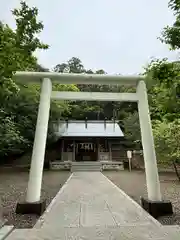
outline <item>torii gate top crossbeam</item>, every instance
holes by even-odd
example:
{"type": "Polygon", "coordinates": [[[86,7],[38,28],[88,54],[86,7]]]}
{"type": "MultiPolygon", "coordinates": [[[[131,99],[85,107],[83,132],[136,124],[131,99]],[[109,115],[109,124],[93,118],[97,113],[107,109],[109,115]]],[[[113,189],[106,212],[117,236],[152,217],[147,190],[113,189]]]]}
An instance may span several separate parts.
{"type": "Polygon", "coordinates": [[[54,82],[62,84],[88,84],[109,85],[128,85],[137,86],[137,84],[140,80],[144,80],[144,76],[127,76],[115,75],[95,74],[82,74],[66,73],[46,72],[16,72],[13,78],[17,81],[24,82],[40,82],[44,78],[48,78],[52,80],[54,82]]]}

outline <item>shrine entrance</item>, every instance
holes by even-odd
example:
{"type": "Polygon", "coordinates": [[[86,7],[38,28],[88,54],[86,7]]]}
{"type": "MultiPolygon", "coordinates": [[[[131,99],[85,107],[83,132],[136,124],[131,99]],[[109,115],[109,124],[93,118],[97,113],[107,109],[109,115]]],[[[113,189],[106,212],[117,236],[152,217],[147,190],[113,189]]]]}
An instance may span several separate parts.
{"type": "Polygon", "coordinates": [[[79,140],[76,144],[75,161],[79,162],[80,161],[97,161],[98,159],[98,148],[97,144],[92,141],[93,140],[85,141],[83,142],[79,140]]]}
{"type": "MultiPolygon", "coordinates": [[[[108,131],[104,129],[104,125],[103,121],[95,121],[93,124],[93,120],[87,123],[91,131],[91,126],[94,125],[94,130],[96,125],[97,128],[98,126],[98,130],[104,130],[104,132],[99,132],[99,134],[111,133],[115,135],[116,133],[116,137],[93,136],[89,137],[81,136],[76,136],[72,137],[68,136],[60,136],[58,142],[59,142],[56,151],[58,151],[60,155],[59,159],[62,163],[67,161],[72,162],[84,162],[91,161],[89,162],[102,161],[112,161],[112,153],[111,144],[114,143],[118,144],[120,151],[120,146],[121,144],[119,140],[123,138],[123,134],[120,128],[117,123],[115,123],[112,121],[106,122],[106,123],[108,127],[108,131]],[[115,133],[112,129],[116,129],[115,133]],[[116,127],[113,126],[115,125],[116,127]]],[[[75,129],[74,125],[78,125],[78,122],[79,121],[73,121],[69,123],[69,127],[67,129],[72,130],[72,124],[75,129]]],[[[81,127],[82,129],[83,127],[83,122],[79,123],[81,127]]],[[[95,135],[95,132],[90,135],[95,135]]],[[[71,132],[69,132],[70,136],[71,132]]]]}

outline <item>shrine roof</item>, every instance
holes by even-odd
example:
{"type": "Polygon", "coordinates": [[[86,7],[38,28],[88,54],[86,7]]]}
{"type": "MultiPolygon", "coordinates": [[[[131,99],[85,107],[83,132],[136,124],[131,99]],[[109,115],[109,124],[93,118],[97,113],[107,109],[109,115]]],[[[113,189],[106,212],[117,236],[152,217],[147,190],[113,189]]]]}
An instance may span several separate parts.
{"type": "Polygon", "coordinates": [[[56,136],[63,137],[123,137],[124,135],[118,123],[117,122],[109,121],[86,121],[88,122],[82,121],[68,121],[68,123],[63,121],[56,124],[56,128],[55,132],[56,136]]]}

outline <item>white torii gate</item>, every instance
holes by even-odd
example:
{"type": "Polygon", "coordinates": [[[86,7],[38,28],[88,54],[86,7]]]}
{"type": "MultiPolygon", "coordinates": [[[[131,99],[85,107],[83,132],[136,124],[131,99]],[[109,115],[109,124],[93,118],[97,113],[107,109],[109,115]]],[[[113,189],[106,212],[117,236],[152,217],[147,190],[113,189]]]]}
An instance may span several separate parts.
{"type": "Polygon", "coordinates": [[[142,76],[126,76],[126,77],[118,75],[76,74],[65,73],[43,72],[16,72],[14,79],[17,81],[23,81],[24,83],[31,82],[38,82],[42,85],[41,90],[38,114],[35,135],[29,178],[26,200],[27,203],[35,203],[40,201],[43,170],[45,150],[49,117],[51,99],[67,100],[108,101],[122,101],[137,102],[138,104],[139,118],[140,124],[145,166],[146,177],[148,197],[148,200],[153,201],[162,201],[161,197],[160,186],[153,136],[149,111],[146,85],[142,76]],[[80,84],[127,85],[135,86],[137,90],[136,93],[123,93],[89,92],[62,92],[52,91],[52,82],[63,84],[80,84]]]}

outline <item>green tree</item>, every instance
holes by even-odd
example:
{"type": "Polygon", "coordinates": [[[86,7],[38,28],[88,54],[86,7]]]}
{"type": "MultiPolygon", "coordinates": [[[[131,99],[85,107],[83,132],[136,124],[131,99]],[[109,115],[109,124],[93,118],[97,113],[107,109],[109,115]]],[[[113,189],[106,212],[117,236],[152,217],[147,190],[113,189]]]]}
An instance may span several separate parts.
{"type": "Polygon", "coordinates": [[[15,18],[16,24],[16,32],[15,30],[16,36],[16,45],[19,49],[23,51],[23,57],[30,56],[38,49],[47,49],[48,45],[41,42],[37,36],[36,35],[40,33],[43,30],[44,26],[42,22],[37,20],[38,13],[38,9],[35,7],[30,8],[26,3],[25,1],[21,1],[21,5],[20,9],[14,9],[12,12],[15,18]]]}
{"type": "MultiPolygon", "coordinates": [[[[40,41],[37,34],[43,30],[43,23],[37,20],[38,14],[38,9],[34,7],[30,8],[24,0],[21,3],[20,9],[14,9],[12,12],[15,18],[16,24],[16,28],[14,32],[7,24],[0,24],[0,33],[1,37],[0,48],[0,105],[1,103],[0,112],[0,119],[1,123],[0,132],[0,152],[1,160],[12,155],[21,153],[32,147],[37,116],[38,104],[39,100],[40,86],[35,84],[28,85],[24,84],[16,84],[12,79],[13,74],[18,70],[49,71],[38,63],[34,53],[37,49],[46,49],[48,46],[40,41]]],[[[56,119],[60,117],[64,111],[68,111],[68,105],[64,102],[58,102],[53,101],[52,103],[49,128],[51,129],[53,119],[56,119]]],[[[62,86],[56,86],[55,84],[54,88],[62,88],[62,86]]],[[[51,131],[49,131],[48,138],[51,136],[51,131]]],[[[67,88],[73,89],[72,85],[67,88]]]]}
{"type": "Polygon", "coordinates": [[[180,146],[179,142],[180,136],[180,120],[178,119],[171,122],[164,121],[162,122],[157,120],[153,123],[154,129],[154,136],[156,148],[157,155],[160,163],[169,163],[175,160],[177,160],[180,164],[180,146]]]}
{"type": "Polygon", "coordinates": [[[25,1],[21,1],[21,5],[20,9],[14,9],[12,12],[15,18],[16,24],[16,28],[14,32],[7,24],[0,23],[0,34],[1,38],[0,47],[0,86],[1,96],[5,97],[7,94],[12,93],[17,91],[18,89],[17,85],[12,81],[12,75],[18,70],[30,70],[34,69],[37,65],[37,60],[33,54],[37,49],[44,49],[48,48],[48,45],[41,43],[39,39],[36,35],[41,32],[43,28],[43,24],[37,20],[38,10],[36,7],[31,8],[27,5],[25,1]]]}
{"type": "MultiPolygon", "coordinates": [[[[134,112],[133,111],[137,110],[137,108],[136,104],[123,103],[111,102],[101,102],[93,101],[91,102],[87,101],[83,101],[81,102],[77,102],[79,103],[73,102],[71,105],[71,111],[68,116],[69,118],[73,118],[81,120],[86,118],[91,119],[98,119],[100,120],[106,118],[110,120],[115,116],[118,121],[118,117],[124,118],[124,116],[127,109],[128,113],[130,111],[134,112]]],[[[73,57],[65,63],[59,64],[53,69],[57,72],[64,72],[65,69],[70,71],[68,72],[72,73],[76,73],[97,74],[106,74],[106,72],[102,69],[96,70],[98,71],[93,71],[90,69],[85,69],[80,59],[78,58],[73,57]]],[[[82,84],[78,84],[77,86],[80,91],[89,92],[115,92],[132,91],[132,88],[126,88],[121,86],[103,85],[98,85],[88,84],[84,85],[82,84]]]]}
{"type": "Polygon", "coordinates": [[[179,123],[180,113],[180,82],[179,78],[180,66],[179,62],[168,62],[167,59],[158,60],[154,59],[145,69],[145,75],[146,75],[149,100],[152,123],[157,156],[158,162],[161,163],[170,165],[173,164],[177,173],[176,164],[178,162],[180,162],[180,157],[179,153],[180,151],[179,140],[180,127],[179,123]]]}
{"type": "Polygon", "coordinates": [[[54,69],[55,72],[61,72],[61,73],[65,71],[66,67],[67,68],[69,73],[84,73],[85,71],[84,67],[80,59],[75,57],[72,57],[67,63],[57,64],[54,69]]]}
{"type": "Polygon", "coordinates": [[[172,50],[179,49],[180,47],[180,1],[178,0],[170,0],[169,3],[169,7],[173,12],[175,17],[175,21],[172,26],[167,26],[163,29],[162,33],[162,37],[161,35],[160,40],[164,43],[169,45],[171,49],[172,50]]]}
{"type": "Polygon", "coordinates": [[[123,122],[122,125],[124,130],[124,134],[128,144],[132,147],[136,149],[140,149],[142,148],[141,143],[141,136],[140,129],[139,116],[137,111],[133,112],[135,113],[130,113],[132,112],[127,113],[127,117],[124,118],[122,122],[123,122]]]}
{"type": "Polygon", "coordinates": [[[147,83],[149,99],[151,114],[152,119],[162,120],[167,119],[168,121],[172,121],[180,117],[180,89],[180,64],[175,62],[170,63],[165,58],[161,60],[154,60],[149,64],[145,70],[145,74],[147,77],[147,83]]]}
{"type": "MultiPolygon", "coordinates": [[[[154,60],[150,63],[146,69],[145,73],[147,77],[147,81],[151,113],[151,115],[154,121],[153,122],[154,135],[157,153],[159,161],[169,163],[180,161],[179,148],[179,137],[180,127],[179,129],[180,107],[180,61],[172,62],[168,62],[166,58],[161,60],[154,60]]],[[[168,6],[174,12],[175,20],[172,26],[166,26],[163,30],[160,38],[161,42],[169,45],[171,50],[175,50],[180,48],[180,0],[170,0],[168,6]]]]}

